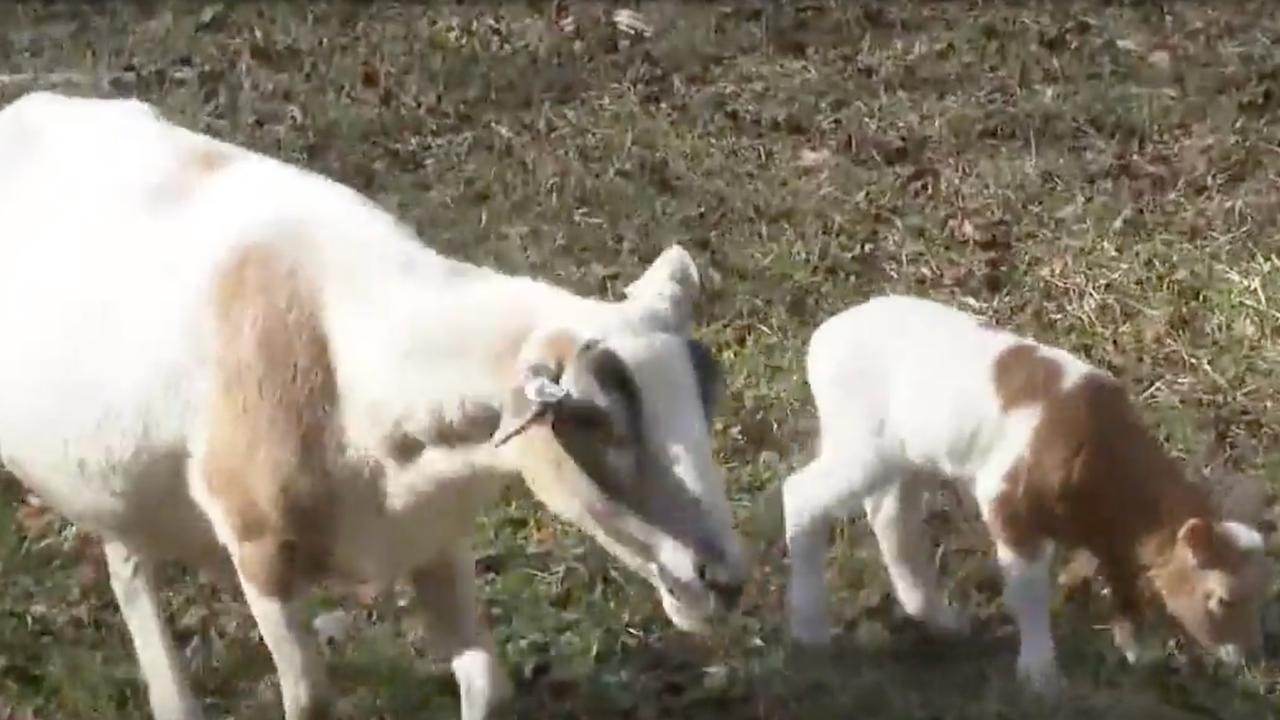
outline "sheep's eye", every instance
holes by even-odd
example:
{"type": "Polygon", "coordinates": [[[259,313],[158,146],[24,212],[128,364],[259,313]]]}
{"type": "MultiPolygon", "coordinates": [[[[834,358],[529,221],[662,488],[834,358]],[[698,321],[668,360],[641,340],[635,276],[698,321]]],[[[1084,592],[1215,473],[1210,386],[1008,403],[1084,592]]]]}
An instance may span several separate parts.
{"type": "Polygon", "coordinates": [[[557,419],[577,429],[591,431],[609,427],[613,422],[608,412],[602,407],[590,401],[571,401],[563,404],[557,419]]]}
{"type": "Polygon", "coordinates": [[[596,442],[617,443],[625,440],[624,431],[605,408],[594,403],[585,401],[566,404],[556,419],[557,424],[565,430],[570,430],[596,442]]]}

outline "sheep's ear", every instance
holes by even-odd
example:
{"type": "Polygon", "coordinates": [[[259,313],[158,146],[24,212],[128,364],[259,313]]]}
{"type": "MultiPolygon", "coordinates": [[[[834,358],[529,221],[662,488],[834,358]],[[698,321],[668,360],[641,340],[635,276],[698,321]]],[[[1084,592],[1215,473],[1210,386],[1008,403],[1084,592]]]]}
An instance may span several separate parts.
{"type": "Polygon", "coordinates": [[[657,327],[670,331],[683,333],[688,331],[691,325],[694,304],[701,290],[701,280],[696,264],[690,254],[680,244],[673,244],[661,253],[640,277],[627,286],[625,291],[628,301],[640,311],[643,317],[657,327]]]}
{"type": "Polygon", "coordinates": [[[495,446],[500,446],[529,429],[533,425],[542,422],[548,422],[553,418],[557,408],[568,394],[555,380],[545,377],[530,377],[524,384],[511,390],[504,405],[500,424],[494,435],[493,441],[495,446]]]}

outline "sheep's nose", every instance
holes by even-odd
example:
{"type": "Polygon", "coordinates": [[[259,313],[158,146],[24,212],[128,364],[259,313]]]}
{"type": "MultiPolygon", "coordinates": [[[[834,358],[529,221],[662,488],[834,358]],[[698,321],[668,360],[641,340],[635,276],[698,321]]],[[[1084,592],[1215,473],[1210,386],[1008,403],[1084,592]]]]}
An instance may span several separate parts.
{"type": "Polygon", "coordinates": [[[716,565],[702,562],[698,567],[698,578],[715,597],[720,606],[727,612],[736,609],[741,600],[745,585],[743,581],[736,577],[725,568],[721,568],[716,565]]]}

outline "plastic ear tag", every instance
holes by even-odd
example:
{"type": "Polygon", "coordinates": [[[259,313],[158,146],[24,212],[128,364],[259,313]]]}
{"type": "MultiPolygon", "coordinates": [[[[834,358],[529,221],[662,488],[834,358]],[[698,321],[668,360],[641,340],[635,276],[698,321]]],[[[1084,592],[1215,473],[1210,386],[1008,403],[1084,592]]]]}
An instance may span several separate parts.
{"type": "Polygon", "coordinates": [[[493,440],[495,446],[501,446],[517,435],[523,432],[554,409],[569,394],[564,388],[555,382],[545,377],[532,377],[523,386],[524,395],[531,401],[530,412],[507,431],[500,427],[493,440]]]}
{"type": "Polygon", "coordinates": [[[545,377],[535,377],[528,380],[524,385],[524,391],[527,398],[537,405],[552,405],[564,399],[568,393],[561,385],[545,377]]]}

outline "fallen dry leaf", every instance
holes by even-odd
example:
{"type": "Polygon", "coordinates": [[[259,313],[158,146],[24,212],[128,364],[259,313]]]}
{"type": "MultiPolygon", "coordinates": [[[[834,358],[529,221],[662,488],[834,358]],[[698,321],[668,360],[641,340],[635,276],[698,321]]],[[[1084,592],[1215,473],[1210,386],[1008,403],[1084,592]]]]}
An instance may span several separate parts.
{"type": "Polygon", "coordinates": [[[905,179],[905,186],[912,192],[924,191],[931,192],[940,185],[942,175],[940,170],[932,165],[921,165],[910,172],[905,179]]]}
{"type": "Polygon", "coordinates": [[[21,505],[15,514],[15,519],[26,537],[36,539],[45,537],[55,528],[57,518],[35,495],[29,494],[24,497],[21,505]]]}
{"type": "Polygon", "coordinates": [[[976,227],[966,214],[960,213],[955,216],[951,223],[952,231],[961,239],[969,243],[974,243],[979,239],[980,235],[976,227]]]}
{"type": "Polygon", "coordinates": [[[327,652],[331,652],[347,640],[353,627],[353,621],[349,614],[345,611],[338,609],[319,614],[312,623],[321,647],[327,652]]]}
{"type": "Polygon", "coordinates": [[[566,34],[573,34],[577,29],[577,23],[565,0],[557,0],[553,5],[551,14],[553,22],[560,31],[566,34]]]}
{"type": "Polygon", "coordinates": [[[822,165],[828,162],[832,156],[831,152],[825,149],[816,149],[801,149],[796,165],[802,168],[814,168],[822,165]]]}
{"type": "Polygon", "coordinates": [[[654,33],[653,28],[638,12],[628,9],[617,9],[612,15],[612,20],[616,28],[625,34],[649,37],[654,33]]]}
{"type": "Polygon", "coordinates": [[[376,605],[385,588],[381,584],[370,582],[360,584],[355,587],[353,593],[358,603],[367,607],[376,605]]]}
{"type": "Polygon", "coordinates": [[[72,553],[77,559],[76,576],[81,587],[87,589],[106,581],[108,577],[108,569],[104,552],[100,541],[88,534],[82,532],[77,534],[71,548],[72,553]]]}

